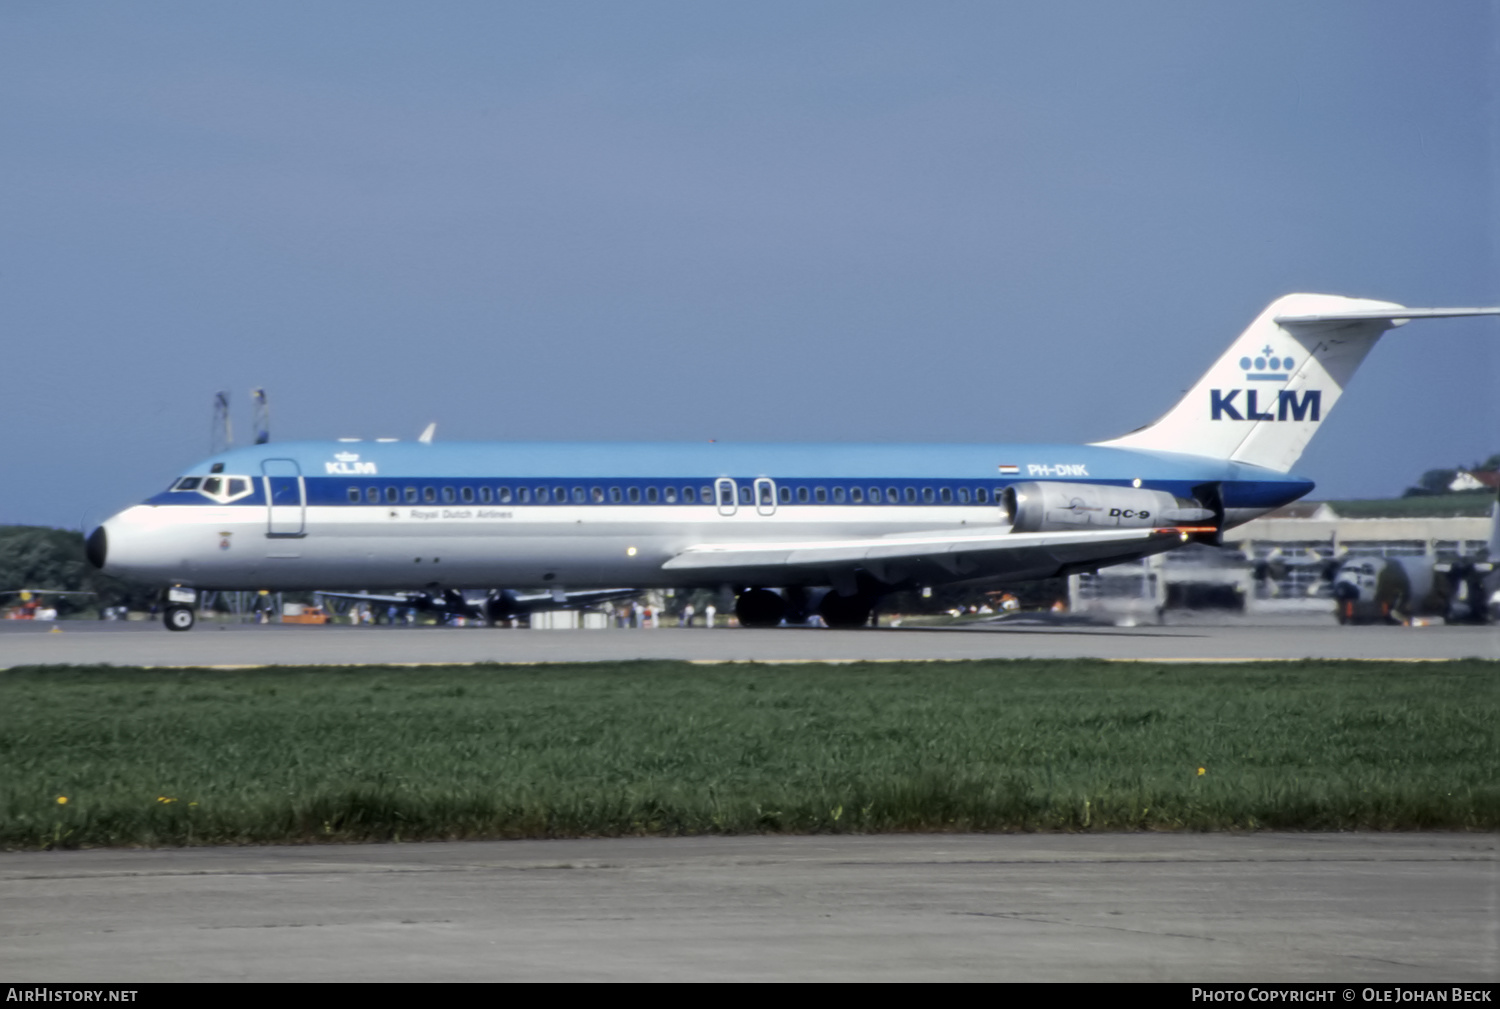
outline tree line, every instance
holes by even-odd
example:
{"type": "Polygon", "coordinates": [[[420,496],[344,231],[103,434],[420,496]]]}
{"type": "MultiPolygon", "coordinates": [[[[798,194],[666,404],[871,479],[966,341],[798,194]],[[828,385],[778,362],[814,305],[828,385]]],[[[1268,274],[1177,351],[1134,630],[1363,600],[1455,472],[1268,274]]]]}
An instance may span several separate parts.
{"type": "Polygon", "coordinates": [[[1402,497],[1426,496],[1450,493],[1449,486],[1456,478],[1459,472],[1491,471],[1500,469],[1500,453],[1495,453],[1486,459],[1469,466],[1433,469],[1426,471],[1415,485],[1407,488],[1402,497]]]}
{"type": "Polygon", "coordinates": [[[139,585],[104,575],[89,564],[85,557],[83,536],[80,532],[32,526],[0,526],[0,590],[10,593],[0,599],[0,606],[14,606],[19,600],[14,590],[27,589],[95,593],[90,596],[60,596],[47,598],[47,605],[56,608],[61,617],[97,611],[101,607],[124,606],[138,610],[149,609],[158,596],[159,588],[139,585]]]}

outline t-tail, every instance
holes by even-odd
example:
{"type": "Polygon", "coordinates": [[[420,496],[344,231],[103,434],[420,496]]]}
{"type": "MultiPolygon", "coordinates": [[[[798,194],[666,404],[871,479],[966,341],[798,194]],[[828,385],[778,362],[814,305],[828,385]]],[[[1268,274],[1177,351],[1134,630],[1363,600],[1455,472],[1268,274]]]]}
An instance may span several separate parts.
{"type": "Polygon", "coordinates": [[[1098,445],[1189,454],[1246,463],[1288,473],[1332,410],[1361,362],[1384,332],[1413,319],[1500,315],[1500,308],[1408,308],[1394,303],[1329,295],[1289,294],[1270,304],[1180,401],[1156,423],[1098,445]]]}

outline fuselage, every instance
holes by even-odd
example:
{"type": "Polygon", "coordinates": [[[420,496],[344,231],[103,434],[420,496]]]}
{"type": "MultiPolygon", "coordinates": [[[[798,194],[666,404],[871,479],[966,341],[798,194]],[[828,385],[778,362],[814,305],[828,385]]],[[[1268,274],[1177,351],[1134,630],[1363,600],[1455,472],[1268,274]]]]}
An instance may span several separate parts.
{"type": "MultiPolygon", "coordinates": [[[[1011,521],[999,501],[1007,488],[1024,482],[1162,491],[1181,499],[1202,499],[1209,486],[1226,528],[1299,498],[1313,488],[1306,479],[1247,464],[1169,453],[1090,446],[1036,445],[858,445],[443,443],[344,441],[270,444],[231,450],[192,466],[160,493],[110,518],[90,539],[90,557],[108,573],[151,583],[210,589],[383,589],[565,586],[569,588],[718,586],[733,580],[711,569],[669,570],[662,565],[685,550],[718,543],[805,542],[1005,529],[1011,521]]],[[[786,583],[816,583],[817,574],[788,572],[786,583]]]]}

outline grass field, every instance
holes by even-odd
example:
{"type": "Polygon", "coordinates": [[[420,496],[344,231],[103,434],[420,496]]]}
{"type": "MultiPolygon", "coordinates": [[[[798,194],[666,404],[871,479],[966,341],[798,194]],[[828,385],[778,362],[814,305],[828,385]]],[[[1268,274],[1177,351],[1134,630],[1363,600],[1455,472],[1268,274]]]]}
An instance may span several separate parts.
{"type": "Polygon", "coordinates": [[[1500,662],[1132,664],[1089,661],[696,666],[661,662],[564,666],[214,670],[43,667],[0,672],[0,846],[14,848],[659,834],[951,830],[1500,829],[1500,662]]]}

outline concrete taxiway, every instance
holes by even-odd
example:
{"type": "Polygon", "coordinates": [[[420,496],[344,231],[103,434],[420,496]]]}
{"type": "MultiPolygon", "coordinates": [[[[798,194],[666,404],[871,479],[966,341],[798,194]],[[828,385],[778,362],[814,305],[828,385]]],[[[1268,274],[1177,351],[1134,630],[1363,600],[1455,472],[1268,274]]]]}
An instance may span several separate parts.
{"type": "Polygon", "coordinates": [[[171,633],[157,624],[78,621],[49,624],[0,621],[0,667],[39,664],[101,664],[157,666],[621,661],[637,659],[670,659],[692,661],[764,661],[941,660],[995,658],[1095,658],[1168,661],[1319,658],[1436,660],[1474,657],[1500,659],[1500,627],[1341,627],[1334,625],[1107,626],[998,624],[949,628],[886,628],[851,631],[793,628],[769,630],[699,629],[531,631],[480,628],[299,626],[202,623],[189,633],[171,633]]]}
{"type": "Polygon", "coordinates": [[[929,980],[1493,982],[1500,977],[1500,869],[1496,836],[1439,834],[1221,835],[1135,834],[621,839],[350,846],[12,853],[0,855],[0,974],[18,982],[598,980],[929,980]]]}

